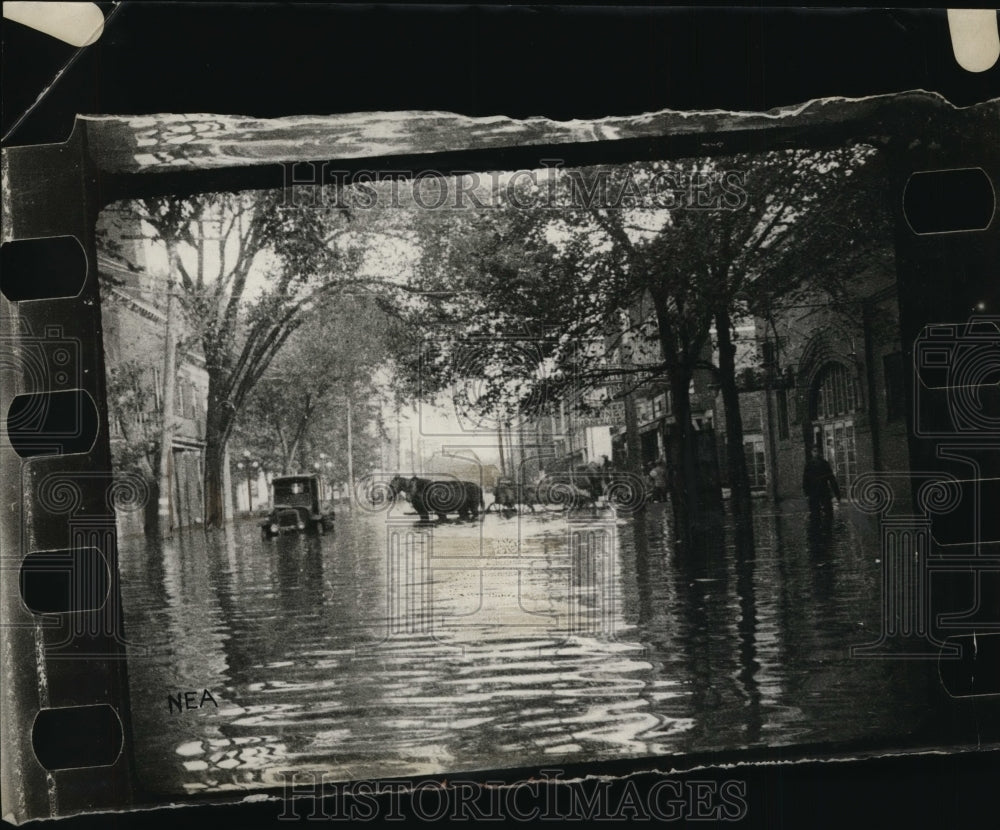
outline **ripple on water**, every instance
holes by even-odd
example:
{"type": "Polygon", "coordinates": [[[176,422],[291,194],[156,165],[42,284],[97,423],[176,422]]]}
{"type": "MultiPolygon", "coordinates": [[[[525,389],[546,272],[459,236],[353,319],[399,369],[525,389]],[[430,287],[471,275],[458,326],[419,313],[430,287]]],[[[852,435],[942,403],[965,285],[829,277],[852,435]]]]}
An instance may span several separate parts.
{"type": "MultiPolygon", "coordinates": [[[[520,615],[524,628],[464,625],[458,616],[436,624],[450,612],[470,612],[468,591],[478,578],[434,579],[425,587],[455,596],[435,595],[431,630],[389,631],[384,522],[377,517],[345,517],[334,535],[264,547],[251,526],[242,527],[232,548],[208,545],[197,533],[163,552],[127,549],[136,539],[123,542],[123,601],[129,639],[150,647],[147,658],[130,661],[129,673],[141,776],[172,792],[282,785],[282,769],[324,769],[336,777],[392,776],[610,758],[861,739],[877,725],[883,734],[905,735],[926,704],[916,695],[902,697],[880,661],[850,661],[849,646],[865,639],[858,623],[878,627],[879,566],[844,524],[820,562],[806,543],[804,515],[757,516],[760,542],[754,562],[737,562],[730,551],[702,561],[688,561],[669,550],[656,511],[651,511],[638,547],[633,519],[618,519],[611,608],[597,608],[598,592],[569,585],[565,564],[566,519],[553,515],[434,528],[435,549],[464,555],[517,529],[530,565],[513,589],[526,591],[525,605],[549,616],[520,615]],[[164,719],[162,690],[180,686],[224,690],[225,707],[185,719],[164,719]],[[570,601],[591,610],[608,630],[564,631],[570,601]]],[[[518,608],[498,591],[496,615],[499,620],[518,608]]]]}

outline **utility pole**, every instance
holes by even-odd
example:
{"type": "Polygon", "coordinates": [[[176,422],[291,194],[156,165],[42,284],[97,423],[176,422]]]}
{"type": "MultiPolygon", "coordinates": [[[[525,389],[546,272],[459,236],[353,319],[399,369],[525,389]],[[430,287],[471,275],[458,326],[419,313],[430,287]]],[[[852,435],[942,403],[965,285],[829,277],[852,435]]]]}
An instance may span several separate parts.
{"type": "Polygon", "coordinates": [[[513,480],[515,471],[514,457],[513,438],[509,421],[500,427],[505,432],[506,446],[506,465],[509,477],[513,480]]]}
{"type": "Polygon", "coordinates": [[[396,417],[396,471],[401,472],[403,467],[402,458],[401,427],[401,406],[397,400],[395,411],[396,417]]]}
{"type": "Polygon", "coordinates": [[[527,423],[523,423],[519,426],[518,433],[518,442],[520,461],[519,474],[517,477],[517,482],[520,486],[525,484],[526,460],[524,434],[524,429],[527,423]]]}
{"type": "MultiPolygon", "coordinates": [[[[626,453],[626,466],[629,471],[639,475],[643,475],[642,464],[642,457],[635,399],[637,390],[632,381],[631,377],[626,377],[625,384],[632,387],[627,390],[623,399],[625,423],[626,453]]],[[[628,333],[633,324],[631,310],[626,310],[622,323],[623,327],[621,343],[628,343],[628,333]]],[[[619,367],[624,368],[623,356],[619,346],[618,357],[619,367]]],[[[664,418],[670,413],[664,412],[664,418]]]]}
{"type": "Polygon", "coordinates": [[[173,407],[175,391],[176,357],[174,278],[177,267],[178,254],[175,243],[168,241],[168,260],[165,341],[161,406],[162,416],[158,477],[159,485],[158,504],[159,536],[164,537],[170,534],[172,520],[171,497],[171,473],[173,427],[173,407]]]}
{"type": "Polygon", "coordinates": [[[503,437],[503,426],[502,422],[498,421],[497,433],[501,475],[506,478],[507,475],[506,468],[503,437]]]}
{"type": "Polygon", "coordinates": [[[549,447],[544,444],[544,429],[542,425],[542,419],[548,415],[539,413],[536,417],[534,422],[535,432],[535,443],[536,447],[535,451],[537,460],[534,475],[537,477],[543,468],[548,455],[548,451],[549,447]]]}
{"type": "Polygon", "coordinates": [[[351,398],[347,397],[347,462],[348,476],[349,496],[348,503],[352,508],[355,489],[355,485],[353,461],[352,408],[351,398]]]}
{"type": "Polygon", "coordinates": [[[627,469],[631,472],[642,475],[642,460],[636,408],[634,397],[635,390],[629,390],[624,397],[624,409],[626,433],[626,459],[627,469]]]}
{"type": "Polygon", "coordinates": [[[563,401],[560,401],[560,408],[561,421],[563,421],[563,428],[567,437],[567,443],[569,455],[569,467],[570,479],[575,485],[575,465],[574,460],[575,451],[574,447],[572,419],[570,413],[571,407],[566,407],[563,401]]]}
{"type": "Polygon", "coordinates": [[[515,458],[515,439],[514,432],[509,421],[508,421],[507,426],[508,452],[509,454],[509,466],[511,478],[515,480],[517,479],[517,464],[515,458]]]}
{"type": "Polygon", "coordinates": [[[765,327],[765,342],[764,388],[767,430],[767,454],[770,463],[767,471],[768,485],[772,502],[776,504],[779,500],[777,469],[777,451],[774,424],[774,408],[772,400],[773,381],[775,377],[777,364],[778,346],[777,332],[775,331],[775,338],[773,351],[768,349],[768,341],[766,333],[768,324],[774,325],[771,313],[770,296],[768,294],[765,327]]]}

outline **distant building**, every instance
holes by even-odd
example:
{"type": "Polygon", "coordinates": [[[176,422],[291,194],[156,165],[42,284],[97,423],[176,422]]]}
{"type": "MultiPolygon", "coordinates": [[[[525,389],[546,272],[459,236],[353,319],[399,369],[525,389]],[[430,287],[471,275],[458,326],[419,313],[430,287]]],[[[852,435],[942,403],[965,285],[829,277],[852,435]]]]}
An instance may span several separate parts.
{"type": "Polygon", "coordinates": [[[505,434],[507,446],[505,450],[513,463],[506,464],[513,469],[515,477],[519,476],[526,482],[535,481],[541,472],[549,474],[570,469],[586,463],[586,425],[577,423],[579,416],[573,414],[573,403],[560,400],[548,401],[544,411],[535,414],[505,434]]]}
{"type": "MultiPolygon", "coordinates": [[[[651,298],[644,293],[628,312],[633,322],[626,333],[619,338],[616,353],[618,364],[622,369],[635,370],[647,369],[644,379],[633,371],[623,373],[621,385],[635,410],[640,463],[644,466],[667,457],[668,440],[676,424],[668,378],[661,368],[663,360],[651,298]]],[[[709,350],[707,345],[703,365],[696,367],[689,391],[692,421],[696,431],[704,435],[702,442],[707,450],[711,448],[713,431],[717,420],[715,410],[715,379],[708,364],[709,350]]],[[[623,413],[617,418],[612,432],[615,465],[620,468],[627,467],[628,449],[627,427],[623,413]]]]}
{"type": "MultiPolygon", "coordinates": [[[[535,481],[541,472],[550,473],[573,470],[592,462],[601,463],[604,456],[610,459],[613,453],[613,433],[622,419],[622,403],[613,398],[613,381],[608,385],[584,383],[578,384],[558,384],[551,394],[544,393],[536,410],[529,415],[514,419],[502,438],[509,454],[508,473],[526,482],[535,481]]],[[[586,364],[589,370],[598,371],[602,368],[613,368],[616,356],[603,341],[593,340],[577,346],[587,351],[586,364]]]]}
{"type": "Polygon", "coordinates": [[[462,480],[478,483],[489,491],[495,486],[500,474],[496,465],[482,463],[475,451],[468,449],[452,451],[442,451],[432,454],[426,461],[424,467],[424,475],[430,478],[437,476],[453,477],[462,480]]]}
{"type": "MultiPolygon", "coordinates": [[[[803,291],[785,305],[776,304],[773,320],[745,319],[735,322],[736,371],[743,428],[743,447],[752,491],[784,499],[801,497],[801,473],[811,446],[818,445],[833,467],[845,498],[856,476],[868,471],[908,469],[904,380],[906,368],[899,340],[896,283],[892,273],[872,272],[859,274],[850,287],[850,299],[833,305],[827,293],[803,291]]],[[[618,340],[616,356],[623,367],[651,369],[649,376],[633,388],[629,396],[635,411],[640,460],[643,465],[665,456],[669,437],[675,424],[667,378],[656,369],[662,362],[651,305],[645,296],[630,311],[631,319],[643,321],[618,340]]],[[[729,487],[725,430],[726,416],[717,378],[718,355],[709,345],[691,384],[692,421],[702,457],[717,456],[720,484],[729,487]]],[[[628,436],[624,416],[614,418],[611,428],[616,466],[626,465],[628,436]]]]}

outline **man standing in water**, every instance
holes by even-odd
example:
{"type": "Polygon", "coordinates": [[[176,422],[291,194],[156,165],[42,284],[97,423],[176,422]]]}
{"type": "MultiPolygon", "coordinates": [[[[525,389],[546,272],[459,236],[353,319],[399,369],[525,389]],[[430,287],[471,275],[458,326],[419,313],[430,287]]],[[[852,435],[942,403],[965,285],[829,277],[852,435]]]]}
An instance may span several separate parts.
{"type": "Polygon", "coordinates": [[[839,485],[829,462],[822,457],[819,445],[814,445],[811,450],[811,456],[806,462],[803,474],[803,490],[809,500],[810,513],[814,517],[821,515],[832,516],[832,497],[835,495],[839,503],[841,496],[839,485]]]}

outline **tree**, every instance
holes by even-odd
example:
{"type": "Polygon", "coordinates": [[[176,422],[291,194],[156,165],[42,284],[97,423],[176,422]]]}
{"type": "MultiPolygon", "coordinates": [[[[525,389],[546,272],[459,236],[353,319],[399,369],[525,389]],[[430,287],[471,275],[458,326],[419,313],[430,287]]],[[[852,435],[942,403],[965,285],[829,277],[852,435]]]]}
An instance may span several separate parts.
{"type": "Polygon", "coordinates": [[[726,414],[726,435],[732,510],[739,539],[745,548],[752,547],[752,506],[748,473],[745,461],[736,363],[735,322],[751,315],[770,318],[776,305],[806,285],[826,291],[833,298],[845,297],[854,278],[884,258],[887,218],[882,200],[881,175],[874,148],[861,144],[832,149],[775,151],[700,162],[700,175],[710,181],[725,181],[727,175],[739,183],[740,198],[731,209],[676,212],[668,229],[657,241],[698,308],[710,315],[716,334],[719,384],[726,414]]]}
{"type": "MultiPolygon", "coordinates": [[[[204,356],[209,379],[204,475],[205,525],[211,527],[223,524],[223,468],[227,443],[242,404],[281,347],[307,314],[350,286],[362,257],[351,241],[351,218],[347,209],[285,205],[281,192],[245,192],[145,199],[119,205],[135,235],[143,238],[147,263],[158,255],[165,264],[168,297],[178,300],[185,333],[176,339],[173,350],[184,342],[197,343],[204,356]]],[[[125,247],[120,239],[106,233],[102,241],[106,252],[121,254],[125,247]]],[[[170,441],[169,423],[165,423],[163,442],[170,441]]],[[[165,373],[164,384],[170,383],[172,373],[165,373]]]]}
{"type": "MultiPolygon", "coordinates": [[[[676,278],[676,271],[652,242],[670,217],[662,210],[651,218],[641,209],[576,204],[571,196],[569,209],[553,211],[548,203],[531,208],[531,183],[495,192],[489,210],[428,214],[417,221],[424,241],[422,262],[410,287],[412,301],[398,304],[410,323],[435,333],[424,347],[420,364],[409,364],[410,375],[419,374],[425,392],[449,388],[461,390],[470,379],[477,383],[476,407],[503,417],[555,400],[574,402],[615,379],[626,378],[626,392],[646,379],[650,372],[666,371],[671,385],[678,424],[674,440],[674,505],[680,537],[690,542],[704,515],[704,492],[691,426],[689,384],[708,337],[711,315],[687,296],[695,296],[689,280],[676,278]],[[632,319],[622,328],[622,318],[645,291],[652,295],[657,312],[657,331],[664,358],[658,365],[641,367],[607,360],[620,337],[645,321],[632,319]],[[534,359],[516,359],[515,347],[519,337],[533,342],[534,359]],[[481,356],[473,365],[463,358],[473,340],[481,356]]],[[[636,171],[619,167],[582,171],[558,182],[563,191],[622,183],[636,171]]],[[[653,172],[640,166],[640,175],[653,172]]]]}
{"type": "MultiPolygon", "coordinates": [[[[832,293],[843,293],[843,284],[882,241],[878,199],[870,199],[878,176],[869,174],[874,149],[862,145],[823,151],[780,151],[732,158],[653,162],[559,172],[555,188],[529,183],[494,195],[491,209],[447,218],[452,226],[442,233],[438,215],[427,223],[425,267],[417,287],[436,299],[417,311],[425,323],[455,322],[459,339],[473,335],[498,338],[524,330],[556,329],[559,333],[538,362],[567,367],[573,353],[575,384],[603,383],[613,374],[641,379],[645,370],[661,371],[668,377],[675,423],[671,438],[672,494],[679,535],[689,542],[717,501],[703,483],[692,423],[689,390],[697,368],[705,364],[714,326],[720,361],[714,369],[726,407],[732,505],[740,537],[751,545],[751,506],[736,378],[734,324],[738,318],[765,312],[773,301],[818,275],[832,293]],[[647,321],[633,318],[619,322],[643,295],[651,299],[662,361],[657,367],[608,366],[600,351],[590,355],[574,346],[612,334],[617,338],[647,321]],[[557,192],[564,195],[561,211],[524,195],[533,188],[536,194],[557,192]]],[[[456,381],[463,370],[439,337],[437,356],[422,367],[441,384],[456,381]]],[[[479,401],[494,407],[515,389],[509,372],[492,371],[479,401]]],[[[533,380],[565,395],[551,375],[533,380]]]]}
{"type": "Polygon", "coordinates": [[[385,367],[388,347],[386,319],[370,295],[341,296],[308,315],[298,329],[288,338],[246,399],[234,426],[235,444],[247,450],[270,470],[286,474],[308,469],[322,450],[343,459],[346,455],[346,406],[350,403],[355,408],[355,422],[361,425],[351,456],[359,467],[368,465],[372,451],[365,424],[379,421],[378,404],[382,393],[377,387],[376,374],[385,367]]]}
{"type": "Polygon", "coordinates": [[[113,420],[111,445],[113,470],[118,474],[129,472],[138,474],[147,485],[149,497],[145,506],[144,531],[151,535],[158,527],[157,511],[159,494],[158,465],[162,427],[162,412],[146,379],[148,368],[135,359],[121,362],[108,369],[106,396],[110,406],[110,416],[113,420]]]}

